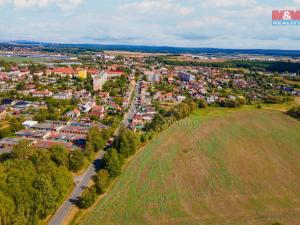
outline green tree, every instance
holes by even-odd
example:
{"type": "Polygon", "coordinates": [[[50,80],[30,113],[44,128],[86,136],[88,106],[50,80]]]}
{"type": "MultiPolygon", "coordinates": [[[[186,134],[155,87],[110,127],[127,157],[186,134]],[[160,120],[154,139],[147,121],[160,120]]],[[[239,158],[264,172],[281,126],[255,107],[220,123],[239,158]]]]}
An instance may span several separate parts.
{"type": "Polygon", "coordinates": [[[108,129],[103,129],[101,132],[102,136],[105,141],[107,141],[111,138],[114,133],[114,130],[111,128],[106,128],[108,129]]]}
{"type": "Polygon", "coordinates": [[[122,156],[123,158],[127,158],[135,153],[138,148],[140,143],[140,139],[137,133],[125,129],[121,131],[117,139],[116,138],[115,146],[118,151],[122,156]]]}
{"type": "Polygon", "coordinates": [[[64,146],[60,145],[56,145],[50,148],[51,155],[51,160],[56,163],[57,166],[64,166],[68,167],[68,152],[64,146]]]}
{"type": "Polygon", "coordinates": [[[0,224],[5,225],[9,225],[14,223],[14,218],[15,206],[13,200],[9,197],[4,194],[5,193],[0,192],[0,224]]]}
{"type": "MultiPolygon", "coordinates": [[[[0,210],[1,224],[37,224],[41,219],[45,219],[48,215],[52,214],[60,203],[66,196],[72,184],[72,178],[66,167],[58,167],[50,158],[50,154],[48,151],[36,149],[31,149],[34,151],[29,156],[21,154],[17,158],[11,157],[0,165],[0,208],[4,206],[6,210],[0,210]],[[7,223],[9,216],[13,212],[13,222],[7,223]]],[[[16,149],[16,152],[23,152],[23,148],[21,151],[16,149]]],[[[22,148],[20,146],[16,146],[15,148],[22,148]]]]}
{"type": "Polygon", "coordinates": [[[24,125],[23,127],[22,123],[24,120],[24,118],[20,117],[16,118],[18,117],[13,117],[9,118],[9,120],[10,130],[14,133],[22,129],[24,129],[24,125]]]}
{"type": "Polygon", "coordinates": [[[181,103],[176,107],[174,111],[175,115],[179,121],[180,118],[181,119],[182,119],[188,116],[190,112],[190,109],[189,105],[183,102],[181,103]]]}
{"type": "Polygon", "coordinates": [[[121,162],[119,158],[118,153],[116,149],[111,149],[104,155],[103,160],[104,164],[104,168],[107,170],[111,177],[114,177],[112,178],[119,176],[121,172],[121,162]]]}
{"type": "Polygon", "coordinates": [[[46,121],[48,115],[48,111],[46,110],[42,110],[40,111],[34,115],[33,119],[41,123],[42,122],[46,121]]]}
{"type": "Polygon", "coordinates": [[[103,138],[102,135],[100,128],[97,126],[93,126],[95,127],[90,128],[87,137],[87,145],[89,149],[90,150],[94,150],[92,151],[97,152],[103,148],[106,142],[103,138]]]}
{"type": "Polygon", "coordinates": [[[79,199],[78,204],[79,208],[84,209],[86,209],[93,205],[97,197],[97,194],[96,189],[94,186],[90,188],[88,188],[84,191],[79,199]]]}
{"type": "Polygon", "coordinates": [[[89,91],[92,92],[93,90],[93,79],[91,75],[89,74],[88,73],[86,80],[84,82],[84,88],[89,91]]]}
{"type": "Polygon", "coordinates": [[[13,146],[12,153],[11,152],[12,157],[18,160],[27,160],[31,157],[33,153],[33,149],[30,146],[30,142],[26,140],[21,140],[17,145],[13,146]]]}
{"type": "Polygon", "coordinates": [[[163,116],[159,114],[156,114],[152,121],[150,122],[152,123],[146,124],[145,129],[147,131],[153,130],[154,131],[161,131],[163,129],[165,124],[165,120],[163,116]]]}
{"type": "Polygon", "coordinates": [[[103,194],[106,190],[107,186],[108,188],[109,182],[109,174],[107,170],[103,169],[101,169],[94,177],[93,179],[95,184],[96,189],[98,194],[103,194]]]}
{"type": "Polygon", "coordinates": [[[72,152],[69,154],[69,169],[74,172],[77,172],[83,167],[84,163],[84,155],[81,150],[77,150],[72,152]]]}
{"type": "Polygon", "coordinates": [[[0,138],[2,139],[9,136],[13,134],[10,128],[10,127],[2,129],[0,131],[0,138]]]}

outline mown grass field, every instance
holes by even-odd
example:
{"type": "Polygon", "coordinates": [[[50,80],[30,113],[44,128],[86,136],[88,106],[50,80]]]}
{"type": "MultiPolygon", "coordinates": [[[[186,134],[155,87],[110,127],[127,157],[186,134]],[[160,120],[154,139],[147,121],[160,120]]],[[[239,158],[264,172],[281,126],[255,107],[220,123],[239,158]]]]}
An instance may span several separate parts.
{"type": "Polygon", "coordinates": [[[0,57],[0,61],[11,62],[19,64],[24,63],[31,63],[29,62],[36,63],[42,63],[46,61],[46,60],[39,59],[33,58],[17,57],[0,57]]]}
{"type": "Polygon", "coordinates": [[[300,122],[279,111],[271,110],[258,110],[254,109],[234,110],[209,108],[205,110],[198,111],[191,117],[179,122],[165,131],[132,158],[122,174],[113,185],[106,195],[91,209],[87,213],[85,217],[77,222],[86,225],[110,225],[173,224],[178,225],[219,224],[272,224],[276,222],[294,225],[300,224],[300,122]]]}

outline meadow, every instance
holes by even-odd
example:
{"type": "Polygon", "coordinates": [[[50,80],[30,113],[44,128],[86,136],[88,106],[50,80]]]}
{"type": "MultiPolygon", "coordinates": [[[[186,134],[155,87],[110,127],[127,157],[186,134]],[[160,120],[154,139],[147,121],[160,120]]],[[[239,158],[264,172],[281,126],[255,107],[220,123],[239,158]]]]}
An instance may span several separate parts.
{"type": "Polygon", "coordinates": [[[245,224],[272,224],[277,222],[283,224],[300,224],[300,122],[277,110],[245,108],[241,110],[209,108],[204,110],[199,110],[190,117],[177,123],[163,132],[143,149],[138,152],[127,165],[122,174],[95,206],[88,210],[83,218],[78,219],[76,224],[95,225],[103,225],[176,224],[180,225],[217,224],[240,225],[245,224]]]}
{"type": "Polygon", "coordinates": [[[45,62],[45,60],[34,58],[17,57],[0,57],[0,61],[10,62],[19,64],[24,63],[41,63],[45,62]]]}

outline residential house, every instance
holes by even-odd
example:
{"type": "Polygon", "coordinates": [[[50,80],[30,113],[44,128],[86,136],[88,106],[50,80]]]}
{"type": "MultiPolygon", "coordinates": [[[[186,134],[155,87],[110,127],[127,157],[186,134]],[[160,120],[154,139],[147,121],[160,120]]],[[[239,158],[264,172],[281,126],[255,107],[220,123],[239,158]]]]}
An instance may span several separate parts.
{"type": "Polygon", "coordinates": [[[25,109],[30,107],[34,104],[32,102],[26,101],[17,101],[19,102],[15,103],[13,107],[19,109],[25,109]]]}
{"type": "Polygon", "coordinates": [[[105,111],[104,106],[94,106],[89,114],[87,114],[91,117],[93,117],[102,118],[100,119],[104,118],[105,114],[105,111]]]}
{"type": "Polygon", "coordinates": [[[32,92],[32,96],[35,97],[45,98],[46,97],[52,97],[53,93],[52,92],[47,90],[43,91],[38,91],[36,90],[32,92]]]}
{"type": "Polygon", "coordinates": [[[101,101],[105,103],[108,101],[110,95],[109,92],[100,92],[99,95],[101,101]]]}
{"type": "Polygon", "coordinates": [[[72,92],[70,91],[66,92],[61,92],[53,95],[54,100],[55,99],[66,100],[70,100],[72,97],[72,92]]]}
{"type": "Polygon", "coordinates": [[[97,104],[93,101],[89,101],[84,104],[80,104],[78,105],[80,110],[84,113],[87,113],[91,111],[91,109],[97,104]]]}
{"type": "Polygon", "coordinates": [[[68,117],[75,118],[79,118],[81,114],[79,110],[77,109],[73,109],[75,110],[72,110],[66,113],[65,116],[68,117]]]}

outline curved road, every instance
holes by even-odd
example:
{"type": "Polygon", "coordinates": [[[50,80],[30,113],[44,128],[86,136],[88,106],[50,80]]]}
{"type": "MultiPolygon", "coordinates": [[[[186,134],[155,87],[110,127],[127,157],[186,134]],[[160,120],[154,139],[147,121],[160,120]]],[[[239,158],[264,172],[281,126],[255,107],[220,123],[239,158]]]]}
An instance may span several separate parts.
{"type": "MultiPolygon", "coordinates": [[[[57,210],[53,216],[48,224],[49,225],[62,225],[68,216],[71,210],[75,205],[75,203],[81,195],[85,188],[88,187],[89,183],[94,175],[96,174],[99,168],[99,164],[105,153],[104,151],[101,151],[91,165],[89,167],[86,172],[82,175],[74,178],[75,182],[75,187],[71,194],[69,196],[64,202],[57,210]]],[[[114,135],[116,136],[117,135],[122,124],[124,124],[127,128],[129,124],[129,118],[132,117],[136,109],[135,108],[135,100],[131,101],[131,106],[128,113],[125,114],[123,120],[120,124],[119,128],[116,131],[114,135]]],[[[140,85],[136,85],[133,89],[134,90],[131,91],[136,93],[138,90],[138,86],[140,85]]]]}

